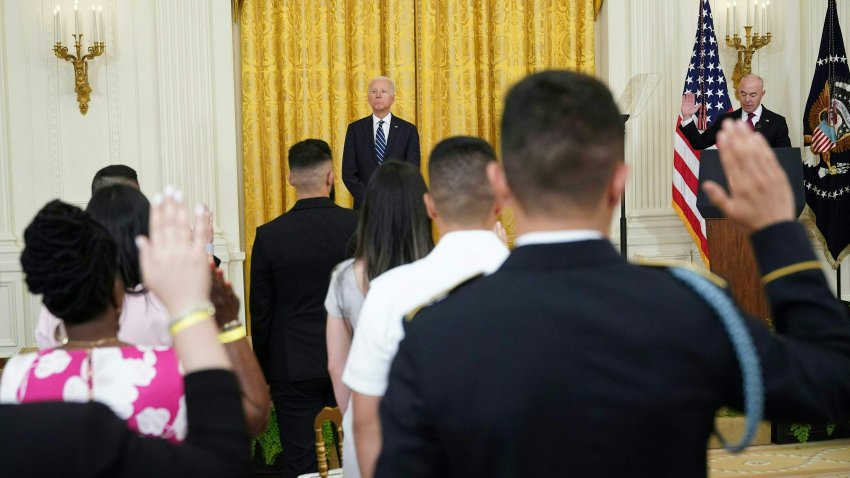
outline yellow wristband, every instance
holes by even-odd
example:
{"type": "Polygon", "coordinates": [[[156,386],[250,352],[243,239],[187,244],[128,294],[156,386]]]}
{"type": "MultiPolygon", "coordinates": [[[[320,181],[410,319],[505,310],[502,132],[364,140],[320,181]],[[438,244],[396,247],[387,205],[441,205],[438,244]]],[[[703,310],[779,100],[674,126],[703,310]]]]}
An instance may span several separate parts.
{"type": "Polygon", "coordinates": [[[218,335],[219,342],[223,344],[231,343],[237,341],[246,337],[247,335],[246,330],[244,326],[240,326],[220,333],[218,335]]]}
{"type": "Polygon", "coordinates": [[[170,329],[172,335],[176,335],[188,328],[199,323],[212,318],[214,316],[206,309],[204,310],[198,310],[185,315],[172,322],[170,329]]]}

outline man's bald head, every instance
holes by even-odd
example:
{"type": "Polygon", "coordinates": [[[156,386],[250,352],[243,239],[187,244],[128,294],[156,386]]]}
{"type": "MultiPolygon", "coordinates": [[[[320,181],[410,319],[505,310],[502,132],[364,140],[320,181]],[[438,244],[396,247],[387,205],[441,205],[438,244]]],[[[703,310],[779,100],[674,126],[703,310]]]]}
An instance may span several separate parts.
{"type": "Polygon", "coordinates": [[[765,93],[764,88],[764,81],[760,76],[753,74],[748,74],[741,78],[737,91],[742,110],[747,113],[753,113],[758,109],[765,93]]]}

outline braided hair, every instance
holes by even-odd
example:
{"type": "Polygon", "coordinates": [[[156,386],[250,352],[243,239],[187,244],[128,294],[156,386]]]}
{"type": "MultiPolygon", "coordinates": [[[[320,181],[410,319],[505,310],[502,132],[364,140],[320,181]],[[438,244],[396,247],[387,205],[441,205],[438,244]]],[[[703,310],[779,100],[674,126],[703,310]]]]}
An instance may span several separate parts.
{"type": "Polygon", "coordinates": [[[117,269],[116,246],[108,232],[87,213],[76,207],[54,199],[41,209],[24,232],[25,247],[21,256],[21,262],[29,290],[35,294],[42,294],[43,303],[52,314],[70,324],[84,323],[103,313],[113,302],[113,290],[117,269]]]}

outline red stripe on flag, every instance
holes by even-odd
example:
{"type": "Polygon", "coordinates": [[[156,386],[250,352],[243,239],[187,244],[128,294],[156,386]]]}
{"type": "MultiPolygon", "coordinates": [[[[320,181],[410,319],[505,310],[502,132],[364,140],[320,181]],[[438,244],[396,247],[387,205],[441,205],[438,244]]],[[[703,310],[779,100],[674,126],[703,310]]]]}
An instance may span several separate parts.
{"type": "Polygon", "coordinates": [[[818,128],[813,133],[813,141],[812,146],[813,152],[818,153],[822,153],[828,151],[836,145],[831,140],[822,130],[818,128]]]}
{"type": "Polygon", "coordinates": [[[708,252],[707,239],[702,233],[700,221],[693,212],[681,193],[674,186],[672,189],[672,194],[673,202],[678,208],[686,222],[686,226],[689,228],[692,235],[699,240],[698,246],[706,260],[708,259],[708,252]]]}
{"type": "Polygon", "coordinates": [[[698,191],[698,178],[678,152],[674,150],[674,168],[681,175],[689,189],[697,196],[698,191]]]}
{"type": "MultiPolygon", "coordinates": [[[[692,209],[691,205],[687,202],[682,191],[678,189],[675,181],[672,186],[672,200],[674,208],[699,249],[703,260],[708,268],[709,262],[707,240],[702,230],[703,219],[698,210],[692,209]]],[[[688,150],[694,157],[698,163],[700,159],[700,151],[693,149],[681,129],[681,120],[679,119],[674,133],[683,141],[685,151],[680,151],[682,146],[674,147],[674,169],[682,178],[685,185],[695,197],[698,192],[698,171],[694,171],[682,155],[688,150]]]]}

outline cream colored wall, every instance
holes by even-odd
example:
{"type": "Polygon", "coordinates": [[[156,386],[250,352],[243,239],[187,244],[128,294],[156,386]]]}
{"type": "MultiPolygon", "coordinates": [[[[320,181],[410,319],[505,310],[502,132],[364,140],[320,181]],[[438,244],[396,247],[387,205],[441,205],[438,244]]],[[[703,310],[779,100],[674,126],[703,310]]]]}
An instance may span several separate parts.
{"type": "MultiPolygon", "coordinates": [[[[597,49],[598,75],[609,84],[616,97],[623,91],[632,75],[644,73],[660,73],[661,80],[644,112],[628,122],[626,152],[632,171],[627,193],[629,256],[685,260],[701,264],[697,250],[671,206],[673,132],[696,29],[699,0],[605,0],[597,26],[597,49]]],[[[787,117],[792,146],[802,146],[802,115],[812,78],[827,4],[827,0],[773,0],[772,42],[754,55],[753,72],[765,77],[765,106],[787,117]]],[[[710,1],[715,19],[723,69],[730,84],[736,59],[732,50],[724,45],[726,1],[710,1]]],[[[839,18],[846,34],[850,32],[850,5],[839,3],[839,18]]],[[[842,267],[842,299],[850,299],[850,267],[842,267]]],[[[835,284],[835,273],[823,261],[827,276],[835,284]]],[[[616,226],[614,240],[619,241],[616,226]]]]}
{"type": "MultiPolygon", "coordinates": [[[[230,2],[201,0],[95,0],[103,6],[106,29],[106,53],[89,64],[89,75],[93,92],[88,114],[82,117],[77,107],[71,66],[53,56],[52,8],[58,4],[65,13],[68,37],[73,23],[73,0],[0,0],[0,356],[6,356],[23,346],[33,344],[33,324],[41,305],[38,298],[28,295],[19,263],[23,230],[40,207],[56,196],[84,208],[90,195],[90,180],[96,170],[109,164],[126,164],[138,170],[143,191],[150,197],[169,183],[183,190],[189,203],[207,202],[215,212],[215,251],[237,292],[243,288],[240,222],[240,194],[234,58],[230,2]]],[[[89,25],[91,0],[79,0],[85,33],[89,25]]]]}

